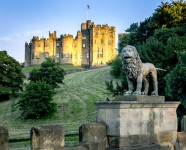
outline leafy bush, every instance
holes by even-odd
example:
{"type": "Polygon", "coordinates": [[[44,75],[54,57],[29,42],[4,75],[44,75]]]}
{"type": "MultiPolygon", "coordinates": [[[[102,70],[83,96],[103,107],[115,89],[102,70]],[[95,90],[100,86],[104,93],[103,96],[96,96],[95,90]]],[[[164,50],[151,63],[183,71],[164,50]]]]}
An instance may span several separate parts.
{"type": "Polygon", "coordinates": [[[113,76],[115,78],[121,80],[119,81],[114,84],[113,81],[114,80],[109,81],[105,81],[106,87],[107,90],[114,96],[118,95],[122,95],[127,88],[127,82],[124,71],[122,68],[122,62],[120,57],[119,56],[117,57],[113,60],[111,61],[113,62],[110,62],[111,69],[110,72],[111,76],[113,76]]]}
{"type": "Polygon", "coordinates": [[[56,65],[54,60],[50,58],[47,58],[46,61],[41,64],[41,68],[38,70],[32,70],[30,73],[30,75],[29,80],[35,82],[39,81],[43,81],[49,84],[50,84],[53,89],[59,87],[58,84],[59,83],[63,83],[64,77],[64,70],[58,66],[56,65]]]}
{"type": "Polygon", "coordinates": [[[25,91],[21,94],[19,102],[18,101],[17,105],[22,112],[23,117],[25,118],[36,119],[45,117],[53,115],[56,110],[56,105],[53,101],[52,97],[54,96],[54,92],[50,85],[46,83],[41,81],[36,81],[38,82],[30,82],[30,83],[26,85],[26,87],[25,91]]]}
{"type": "Polygon", "coordinates": [[[120,77],[122,70],[122,62],[120,57],[119,56],[117,57],[113,60],[112,59],[111,65],[110,63],[111,69],[110,74],[115,78],[120,78],[120,77]]]}
{"type": "Polygon", "coordinates": [[[111,93],[112,93],[113,96],[119,95],[123,95],[127,88],[127,83],[125,81],[121,81],[121,83],[116,82],[116,85],[113,84],[113,80],[109,81],[105,81],[106,87],[107,90],[111,93]]]}

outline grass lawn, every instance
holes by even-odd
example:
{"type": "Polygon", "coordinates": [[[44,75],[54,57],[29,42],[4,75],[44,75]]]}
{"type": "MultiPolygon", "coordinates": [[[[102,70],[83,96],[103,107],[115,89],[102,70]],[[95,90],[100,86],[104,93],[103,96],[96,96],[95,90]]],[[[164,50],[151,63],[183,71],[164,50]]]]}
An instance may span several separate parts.
{"type": "MultiPolygon", "coordinates": [[[[66,135],[71,134],[78,133],[78,129],[81,124],[91,123],[95,122],[96,116],[96,112],[94,102],[97,101],[105,101],[108,96],[111,100],[113,97],[107,92],[105,84],[105,80],[110,80],[111,78],[109,74],[110,68],[106,66],[105,68],[95,69],[69,74],[65,76],[64,85],[60,85],[60,88],[56,89],[56,95],[54,96],[54,100],[58,106],[58,111],[54,117],[46,119],[34,120],[23,120],[20,116],[21,112],[17,110],[15,112],[11,112],[12,105],[11,101],[0,102],[0,124],[6,126],[9,131],[9,136],[11,140],[18,139],[18,140],[23,139],[29,139],[30,135],[30,131],[31,127],[42,125],[51,124],[58,124],[63,126],[66,135]]],[[[16,150],[15,147],[19,145],[23,147],[28,146],[29,148],[29,141],[10,143],[10,150],[16,150]]],[[[71,137],[70,139],[75,139],[77,140],[71,142],[66,139],[66,146],[73,145],[74,142],[76,146],[78,138],[76,136],[75,138],[71,137]]]]}
{"type": "MultiPolygon", "coordinates": [[[[81,69],[83,68],[79,66],[67,65],[60,65],[58,66],[65,70],[77,69],[81,69]]],[[[30,71],[34,69],[40,69],[40,65],[36,66],[34,66],[26,67],[22,68],[23,73],[25,71],[30,71]]]]}

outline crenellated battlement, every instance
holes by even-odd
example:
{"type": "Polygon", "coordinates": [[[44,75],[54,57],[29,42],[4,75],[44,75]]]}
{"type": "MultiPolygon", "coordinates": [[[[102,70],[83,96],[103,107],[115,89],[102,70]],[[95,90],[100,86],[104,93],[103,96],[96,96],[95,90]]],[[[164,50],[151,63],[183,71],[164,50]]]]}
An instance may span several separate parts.
{"type": "Polygon", "coordinates": [[[61,36],[65,39],[68,39],[73,38],[73,35],[69,34],[64,34],[61,36]]]}

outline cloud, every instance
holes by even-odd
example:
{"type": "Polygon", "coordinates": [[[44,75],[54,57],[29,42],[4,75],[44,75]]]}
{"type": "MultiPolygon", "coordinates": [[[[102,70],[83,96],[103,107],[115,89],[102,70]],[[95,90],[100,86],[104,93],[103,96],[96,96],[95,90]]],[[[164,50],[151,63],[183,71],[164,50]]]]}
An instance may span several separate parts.
{"type": "Polygon", "coordinates": [[[0,41],[5,41],[3,42],[10,41],[15,41],[9,36],[2,36],[1,38],[0,36],[0,41]]]}

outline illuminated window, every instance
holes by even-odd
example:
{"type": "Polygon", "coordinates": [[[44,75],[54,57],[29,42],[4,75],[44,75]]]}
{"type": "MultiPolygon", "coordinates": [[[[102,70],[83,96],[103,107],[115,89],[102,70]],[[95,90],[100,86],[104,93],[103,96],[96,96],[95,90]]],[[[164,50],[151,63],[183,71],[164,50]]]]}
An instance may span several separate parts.
{"type": "Polygon", "coordinates": [[[84,40],[86,39],[86,36],[81,38],[84,40]]]}
{"type": "Polygon", "coordinates": [[[66,58],[69,58],[69,54],[66,54],[66,58]]]}
{"type": "Polygon", "coordinates": [[[87,45],[83,44],[83,48],[84,47],[87,45]]]}

